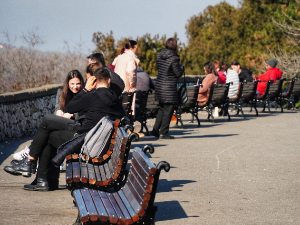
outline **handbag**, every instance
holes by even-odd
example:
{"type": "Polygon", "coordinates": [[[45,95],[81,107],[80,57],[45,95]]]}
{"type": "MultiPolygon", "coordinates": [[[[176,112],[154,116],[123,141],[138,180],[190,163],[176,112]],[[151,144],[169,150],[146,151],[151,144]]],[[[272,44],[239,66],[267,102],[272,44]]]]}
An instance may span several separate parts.
{"type": "Polygon", "coordinates": [[[187,94],[187,90],[185,76],[185,69],[183,68],[184,81],[183,85],[181,85],[177,92],[178,94],[178,103],[181,104],[185,104],[188,100],[187,94]]]}

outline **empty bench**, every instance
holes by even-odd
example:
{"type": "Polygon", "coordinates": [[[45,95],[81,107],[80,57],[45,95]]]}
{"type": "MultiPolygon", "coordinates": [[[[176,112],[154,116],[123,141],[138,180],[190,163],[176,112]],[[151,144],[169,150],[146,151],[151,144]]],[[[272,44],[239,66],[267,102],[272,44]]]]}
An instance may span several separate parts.
{"type": "Polygon", "coordinates": [[[164,161],[155,166],[140,148],[135,148],[133,154],[129,173],[125,185],[117,192],[110,193],[99,190],[87,189],[77,189],[72,192],[72,196],[74,197],[74,202],[78,209],[78,215],[75,224],[93,224],[97,223],[104,224],[154,224],[155,216],[157,209],[154,205],[154,201],[161,170],[164,169],[167,173],[170,169],[170,165],[164,161]]]}

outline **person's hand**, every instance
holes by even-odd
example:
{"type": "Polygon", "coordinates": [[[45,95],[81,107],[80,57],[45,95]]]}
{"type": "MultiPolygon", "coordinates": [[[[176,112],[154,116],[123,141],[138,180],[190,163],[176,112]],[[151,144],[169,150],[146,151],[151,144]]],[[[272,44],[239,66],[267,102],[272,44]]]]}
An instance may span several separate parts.
{"type": "Polygon", "coordinates": [[[58,110],[56,113],[57,116],[64,116],[64,112],[62,110],[58,110]]]}
{"type": "Polygon", "coordinates": [[[93,90],[96,86],[97,82],[96,84],[96,78],[95,76],[91,76],[87,81],[85,87],[86,90],[89,91],[93,90]]]}
{"type": "Polygon", "coordinates": [[[130,85],[129,92],[132,92],[136,90],[136,88],[131,86],[130,85]]]}
{"type": "Polygon", "coordinates": [[[65,118],[71,119],[69,118],[73,117],[73,114],[67,113],[66,113],[62,116],[65,118]]]}
{"type": "Polygon", "coordinates": [[[255,74],[252,74],[253,81],[254,80],[258,79],[257,78],[255,74]]]}

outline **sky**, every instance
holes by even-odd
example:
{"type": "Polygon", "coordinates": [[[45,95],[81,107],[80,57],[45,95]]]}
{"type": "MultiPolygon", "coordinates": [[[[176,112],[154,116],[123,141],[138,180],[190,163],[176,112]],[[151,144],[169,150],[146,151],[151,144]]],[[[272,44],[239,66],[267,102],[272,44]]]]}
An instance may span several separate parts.
{"type": "MultiPolygon", "coordinates": [[[[112,29],[115,40],[125,37],[131,37],[134,39],[148,33],[152,35],[159,34],[160,36],[165,34],[169,37],[172,37],[176,31],[180,41],[187,44],[187,40],[185,27],[189,18],[202,12],[209,5],[215,5],[221,2],[220,0],[212,0],[208,1],[198,0],[153,0],[149,1],[137,0],[89,0],[87,1],[76,0],[0,0],[0,43],[7,43],[3,35],[3,31],[7,31],[11,39],[18,37],[13,44],[18,47],[24,45],[19,36],[33,29],[38,28],[38,33],[43,39],[45,43],[35,47],[42,51],[66,51],[65,40],[72,49],[79,43],[81,43],[83,52],[87,54],[95,49],[95,45],[92,42],[92,36],[94,32],[109,33],[112,29]]],[[[226,0],[226,2],[233,6],[238,7],[238,0],[226,0]]]]}

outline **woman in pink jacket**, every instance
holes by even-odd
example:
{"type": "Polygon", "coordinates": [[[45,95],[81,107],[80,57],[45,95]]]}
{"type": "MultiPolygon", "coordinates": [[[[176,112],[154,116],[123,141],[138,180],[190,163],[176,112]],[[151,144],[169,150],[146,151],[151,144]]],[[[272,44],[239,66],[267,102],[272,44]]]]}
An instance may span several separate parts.
{"type": "Polygon", "coordinates": [[[138,50],[137,42],[133,40],[129,40],[125,45],[124,53],[120,55],[114,60],[113,64],[115,67],[114,72],[118,74],[123,80],[125,84],[125,87],[123,92],[131,92],[135,90],[136,90],[137,76],[137,68],[140,60],[137,58],[136,54],[138,50]]]}
{"type": "Polygon", "coordinates": [[[206,76],[203,80],[202,83],[201,87],[199,89],[199,93],[197,101],[201,104],[201,103],[203,104],[207,102],[211,85],[218,82],[218,74],[215,68],[215,64],[209,61],[204,64],[204,69],[206,76]]]}

